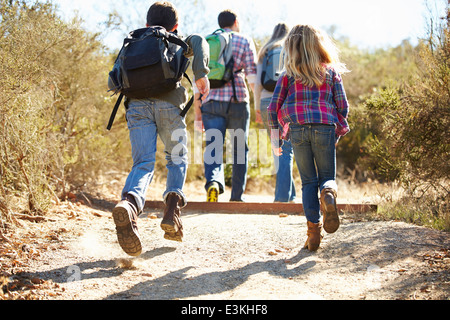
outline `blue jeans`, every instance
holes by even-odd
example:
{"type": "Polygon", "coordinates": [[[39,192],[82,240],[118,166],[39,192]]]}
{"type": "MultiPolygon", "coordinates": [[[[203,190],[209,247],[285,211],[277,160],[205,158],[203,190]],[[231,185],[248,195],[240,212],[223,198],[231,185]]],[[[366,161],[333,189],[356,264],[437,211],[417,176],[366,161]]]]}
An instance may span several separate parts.
{"type": "MultiPolygon", "coordinates": [[[[296,196],[295,184],[292,177],[294,152],[293,153],[292,145],[290,141],[284,141],[282,148],[283,153],[280,157],[273,155],[275,164],[278,164],[276,179],[275,194],[274,202],[290,202],[295,200],[296,196]]],[[[260,107],[262,119],[265,126],[268,130],[268,118],[267,109],[271,101],[271,98],[265,98],[261,100],[260,107]]],[[[270,135],[270,131],[268,134],[270,135]]]]}
{"type": "Polygon", "coordinates": [[[157,139],[158,133],[165,146],[165,157],[167,161],[167,166],[168,171],[166,185],[166,189],[163,195],[164,201],[170,192],[174,192],[181,196],[186,205],[186,200],[182,190],[184,186],[188,164],[187,151],[187,134],[185,120],[181,117],[179,108],[167,102],[155,99],[149,99],[137,100],[133,99],[129,101],[126,114],[132,150],[133,167],[127,179],[122,192],[122,199],[125,199],[126,194],[133,195],[137,203],[139,211],[143,209],[145,202],[146,191],[153,178],[157,147],[157,139]]]}
{"type": "Polygon", "coordinates": [[[233,129],[229,131],[232,142],[232,155],[233,159],[231,197],[229,201],[243,201],[243,196],[247,181],[248,151],[248,136],[250,121],[250,108],[248,103],[233,103],[217,101],[209,101],[202,106],[202,120],[204,125],[206,136],[206,146],[204,156],[204,161],[206,184],[205,189],[213,182],[219,183],[219,193],[224,193],[225,182],[223,158],[223,148],[225,141],[226,129],[233,129]]]}
{"type": "Polygon", "coordinates": [[[336,159],[335,136],[335,127],[330,125],[313,125],[315,124],[299,125],[290,125],[291,135],[291,140],[297,164],[300,174],[302,182],[302,198],[305,215],[308,221],[315,223],[319,223],[321,215],[320,212],[319,192],[326,188],[330,188],[337,191],[336,176],[336,159]]]}

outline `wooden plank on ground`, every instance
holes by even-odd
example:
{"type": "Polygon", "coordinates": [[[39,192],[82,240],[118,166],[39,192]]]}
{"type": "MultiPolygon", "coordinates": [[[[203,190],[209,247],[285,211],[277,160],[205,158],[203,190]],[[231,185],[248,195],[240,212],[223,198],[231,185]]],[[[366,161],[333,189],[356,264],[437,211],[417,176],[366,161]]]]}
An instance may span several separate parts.
{"type": "MultiPolygon", "coordinates": [[[[279,214],[281,213],[299,215],[303,215],[303,205],[298,203],[259,203],[237,202],[188,202],[187,206],[182,211],[192,211],[204,213],[254,214],[279,214]]],[[[377,210],[377,206],[370,204],[338,204],[338,210],[345,212],[364,213],[377,210]]],[[[163,210],[165,206],[162,201],[147,201],[145,207],[147,209],[158,210],[163,210]]]]}

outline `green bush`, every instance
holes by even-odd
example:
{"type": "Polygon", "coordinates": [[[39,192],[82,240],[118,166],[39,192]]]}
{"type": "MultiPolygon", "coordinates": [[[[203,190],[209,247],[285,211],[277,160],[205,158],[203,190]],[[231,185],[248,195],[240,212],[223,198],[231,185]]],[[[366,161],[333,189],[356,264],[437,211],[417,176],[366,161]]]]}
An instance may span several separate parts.
{"type": "Polygon", "coordinates": [[[354,46],[346,39],[342,39],[338,42],[342,58],[351,72],[343,76],[344,83],[348,99],[350,104],[349,123],[352,131],[339,142],[337,149],[337,157],[340,176],[346,176],[350,174],[358,181],[366,180],[370,173],[367,167],[360,164],[359,159],[365,155],[366,140],[371,138],[378,129],[378,124],[368,119],[364,102],[373,94],[387,87],[392,83],[407,81],[417,72],[417,67],[414,59],[415,49],[408,41],[404,41],[396,47],[376,50],[360,49],[354,46]]]}
{"type": "Polygon", "coordinates": [[[443,230],[450,230],[450,209],[449,199],[450,173],[450,64],[449,25],[447,19],[435,33],[431,33],[429,39],[422,41],[417,50],[416,58],[417,72],[409,81],[395,82],[366,100],[364,105],[366,110],[364,118],[371,130],[364,144],[365,154],[357,161],[361,166],[371,171],[376,178],[392,181],[399,181],[406,192],[405,196],[398,201],[381,207],[380,214],[389,219],[401,219],[406,221],[425,225],[443,230]]]}
{"type": "Polygon", "coordinates": [[[450,170],[450,74],[450,57],[448,41],[448,29],[442,45],[431,51],[429,46],[422,44],[419,49],[418,61],[419,71],[413,81],[385,89],[368,99],[365,104],[367,114],[366,118],[374,129],[366,142],[368,156],[360,160],[378,176],[387,180],[399,179],[412,193],[432,190],[438,193],[447,195],[450,170]]]}

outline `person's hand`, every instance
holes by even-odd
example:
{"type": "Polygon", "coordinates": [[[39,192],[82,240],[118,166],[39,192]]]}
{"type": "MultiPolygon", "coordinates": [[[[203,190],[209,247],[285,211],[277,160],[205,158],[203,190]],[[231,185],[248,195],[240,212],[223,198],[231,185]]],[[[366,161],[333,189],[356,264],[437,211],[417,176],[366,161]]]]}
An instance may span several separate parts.
{"type": "Polygon", "coordinates": [[[335,135],[335,147],[337,148],[339,142],[341,137],[337,135],[335,135]]]}
{"type": "Polygon", "coordinates": [[[204,132],[204,128],[203,123],[201,119],[199,120],[196,119],[194,122],[194,128],[196,131],[201,133],[204,132]]]}
{"type": "Polygon", "coordinates": [[[194,125],[194,129],[199,132],[203,132],[204,130],[204,126],[203,126],[201,109],[202,107],[202,96],[200,93],[196,93],[194,97],[194,106],[195,116],[194,125]]]}
{"type": "Polygon", "coordinates": [[[272,146],[272,149],[275,156],[280,157],[282,154],[282,147],[277,148],[277,147],[272,146]]]}
{"type": "Polygon", "coordinates": [[[210,84],[209,80],[205,75],[205,77],[198,79],[195,82],[196,86],[199,91],[201,95],[201,99],[204,100],[206,99],[209,94],[210,88],[210,84]]]}
{"type": "Polygon", "coordinates": [[[195,115],[194,125],[194,129],[198,132],[203,132],[204,130],[204,126],[203,124],[201,115],[199,116],[195,115]]]}
{"type": "Polygon", "coordinates": [[[261,112],[260,110],[256,110],[255,122],[261,124],[263,124],[262,115],[261,117],[261,112]]]}
{"type": "Polygon", "coordinates": [[[270,132],[270,137],[272,150],[275,156],[279,156],[278,157],[282,155],[282,147],[284,142],[283,141],[279,139],[279,133],[280,133],[278,129],[271,129],[270,132]]]}
{"type": "Polygon", "coordinates": [[[209,94],[210,90],[210,84],[209,80],[206,76],[199,79],[196,79],[195,83],[195,87],[196,87],[199,93],[196,93],[194,99],[195,120],[194,121],[194,129],[199,132],[203,132],[204,130],[204,126],[203,126],[201,109],[202,107],[202,102],[206,99],[209,94]]]}

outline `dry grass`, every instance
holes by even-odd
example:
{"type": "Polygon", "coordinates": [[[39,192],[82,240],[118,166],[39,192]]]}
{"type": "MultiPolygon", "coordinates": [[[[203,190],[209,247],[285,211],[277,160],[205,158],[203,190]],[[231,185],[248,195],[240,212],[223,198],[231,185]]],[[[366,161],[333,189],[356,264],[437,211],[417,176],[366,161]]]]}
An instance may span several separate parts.
{"type": "MultiPolygon", "coordinates": [[[[387,184],[374,183],[370,189],[374,199],[374,203],[378,205],[378,211],[372,215],[372,218],[386,220],[398,220],[439,230],[450,232],[450,204],[448,198],[444,198],[431,193],[423,194],[419,197],[413,195],[397,183],[385,183],[387,184]]],[[[368,187],[363,185],[361,189],[360,186],[355,190],[364,190],[368,187]]]]}

